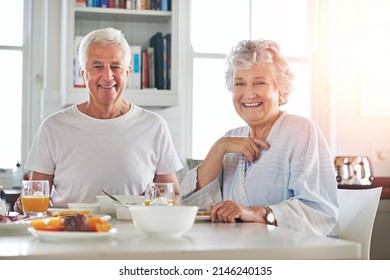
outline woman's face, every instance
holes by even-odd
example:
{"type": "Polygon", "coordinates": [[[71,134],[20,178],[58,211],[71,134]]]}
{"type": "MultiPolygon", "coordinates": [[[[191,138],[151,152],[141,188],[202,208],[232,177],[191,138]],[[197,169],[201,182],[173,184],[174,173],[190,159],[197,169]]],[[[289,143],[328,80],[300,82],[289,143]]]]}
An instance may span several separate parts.
{"type": "Polygon", "coordinates": [[[265,125],[275,117],[279,112],[279,102],[280,94],[275,87],[271,72],[268,66],[255,64],[248,69],[238,68],[233,72],[233,85],[232,89],[233,97],[233,102],[235,109],[238,114],[248,125],[252,127],[265,125]]]}
{"type": "Polygon", "coordinates": [[[89,50],[87,59],[86,68],[82,73],[83,78],[88,89],[92,97],[90,100],[102,104],[110,104],[118,100],[126,86],[128,76],[130,73],[130,68],[126,68],[124,58],[123,52],[117,45],[108,45],[92,44],[89,50]]]}

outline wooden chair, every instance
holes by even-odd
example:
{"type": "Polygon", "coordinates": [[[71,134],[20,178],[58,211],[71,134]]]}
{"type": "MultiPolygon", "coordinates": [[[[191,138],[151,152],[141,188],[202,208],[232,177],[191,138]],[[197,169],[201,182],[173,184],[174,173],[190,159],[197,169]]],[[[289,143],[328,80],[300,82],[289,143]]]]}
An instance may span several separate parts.
{"type": "Polygon", "coordinates": [[[338,195],[340,211],[339,224],[340,233],[339,238],[361,243],[362,247],[362,259],[370,259],[370,249],[372,232],[378,206],[382,189],[382,187],[375,187],[377,188],[361,189],[338,189],[338,195]]]}

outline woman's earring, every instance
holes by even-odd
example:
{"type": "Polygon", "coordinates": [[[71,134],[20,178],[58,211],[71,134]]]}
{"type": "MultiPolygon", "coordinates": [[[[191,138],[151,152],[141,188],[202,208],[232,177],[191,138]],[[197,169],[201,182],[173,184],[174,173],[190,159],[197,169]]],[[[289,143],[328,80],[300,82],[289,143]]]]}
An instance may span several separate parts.
{"type": "Polygon", "coordinates": [[[285,104],[285,99],[286,98],[282,97],[279,99],[279,105],[281,105],[285,104]]]}

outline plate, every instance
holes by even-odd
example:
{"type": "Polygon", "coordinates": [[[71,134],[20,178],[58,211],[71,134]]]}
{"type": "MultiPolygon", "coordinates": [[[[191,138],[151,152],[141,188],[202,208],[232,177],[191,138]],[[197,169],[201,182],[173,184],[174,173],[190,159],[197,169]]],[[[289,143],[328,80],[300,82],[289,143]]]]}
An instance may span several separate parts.
{"type": "Polygon", "coordinates": [[[30,221],[15,221],[17,222],[0,223],[0,233],[4,233],[20,231],[25,231],[30,225],[30,221]]]}
{"type": "Polygon", "coordinates": [[[196,221],[211,221],[211,216],[209,215],[197,215],[196,217],[196,221]]]}
{"type": "Polygon", "coordinates": [[[109,232],[82,232],[60,231],[44,231],[36,230],[32,227],[28,227],[28,231],[33,235],[41,239],[58,241],[71,240],[78,240],[99,239],[104,238],[111,237],[116,235],[118,231],[116,228],[112,228],[109,232]]]}
{"type": "Polygon", "coordinates": [[[98,203],[68,203],[68,208],[71,210],[88,210],[92,213],[90,214],[96,214],[100,213],[100,208],[98,203]]]}
{"type": "Polygon", "coordinates": [[[105,221],[109,221],[112,217],[110,215],[104,214],[100,214],[102,215],[90,215],[93,217],[99,217],[103,220],[105,221]]]}

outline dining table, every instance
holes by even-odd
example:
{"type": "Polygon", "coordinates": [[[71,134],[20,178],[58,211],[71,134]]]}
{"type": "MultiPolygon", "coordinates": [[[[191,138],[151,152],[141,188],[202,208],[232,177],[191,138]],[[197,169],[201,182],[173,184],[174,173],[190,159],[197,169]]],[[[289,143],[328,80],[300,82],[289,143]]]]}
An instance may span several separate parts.
{"type": "Polygon", "coordinates": [[[109,259],[128,260],[202,260],[206,259],[231,260],[261,260],[287,260],[294,259],[298,260],[361,259],[361,244],[355,242],[329,237],[325,237],[280,227],[256,223],[213,223],[209,220],[196,220],[191,229],[179,236],[160,237],[156,236],[149,236],[138,230],[131,220],[119,220],[111,216],[109,221],[115,232],[100,238],[93,235],[89,238],[76,239],[70,238],[63,232],[53,239],[47,239],[33,236],[26,227],[12,231],[2,231],[0,226],[0,259],[17,260],[28,260],[32,259],[43,260],[49,259],[66,260],[105,260],[109,259]]]}

